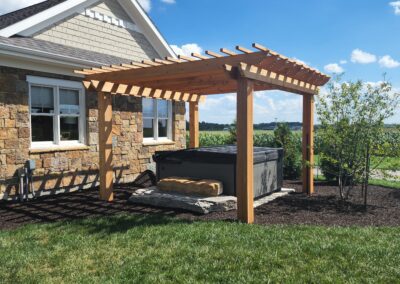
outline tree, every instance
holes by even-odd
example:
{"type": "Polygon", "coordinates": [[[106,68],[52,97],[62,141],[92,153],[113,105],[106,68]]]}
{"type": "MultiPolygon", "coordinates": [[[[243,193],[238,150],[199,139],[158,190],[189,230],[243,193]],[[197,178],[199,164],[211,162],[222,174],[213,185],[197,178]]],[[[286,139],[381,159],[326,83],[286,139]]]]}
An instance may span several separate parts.
{"type": "Polygon", "coordinates": [[[321,125],[318,131],[318,135],[321,143],[320,155],[322,162],[331,165],[329,169],[338,182],[339,194],[342,199],[347,199],[354,186],[358,184],[362,184],[365,206],[367,201],[367,193],[370,174],[374,167],[378,167],[380,162],[389,156],[399,153],[400,142],[382,142],[382,137],[387,136],[384,124],[385,120],[393,115],[399,104],[399,94],[393,93],[391,84],[385,80],[377,84],[366,84],[361,81],[353,82],[341,82],[338,78],[328,85],[328,92],[320,95],[317,106],[317,112],[321,125]],[[371,156],[377,156],[382,159],[371,167],[371,156]]]}

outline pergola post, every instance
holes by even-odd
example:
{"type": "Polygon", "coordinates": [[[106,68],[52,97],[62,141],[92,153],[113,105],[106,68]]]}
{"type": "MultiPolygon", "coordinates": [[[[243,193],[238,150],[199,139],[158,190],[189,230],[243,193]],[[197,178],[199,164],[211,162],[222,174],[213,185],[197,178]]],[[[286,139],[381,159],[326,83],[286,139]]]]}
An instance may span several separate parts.
{"type": "Polygon", "coordinates": [[[303,168],[302,172],[303,192],[310,195],[314,193],[314,175],[313,171],[314,157],[314,95],[303,95],[303,119],[302,142],[303,168]]]}
{"type": "Polygon", "coordinates": [[[199,109],[198,102],[190,102],[189,105],[189,113],[190,119],[189,117],[190,123],[190,145],[189,143],[190,148],[198,148],[199,146],[199,109]]]}
{"type": "Polygon", "coordinates": [[[254,85],[253,81],[243,77],[238,77],[237,104],[237,161],[236,186],[238,213],[238,219],[243,222],[248,223],[254,223],[254,208],[253,201],[254,197],[253,192],[253,99],[254,85]]]}
{"type": "Polygon", "coordinates": [[[112,98],[110,93],[98,92],[98,116],[99,138],[99,156],[100,192],[100,199],[109,202],[113,201],[113,166],[112,159],[113,161],[112,146],[112,98]]]}

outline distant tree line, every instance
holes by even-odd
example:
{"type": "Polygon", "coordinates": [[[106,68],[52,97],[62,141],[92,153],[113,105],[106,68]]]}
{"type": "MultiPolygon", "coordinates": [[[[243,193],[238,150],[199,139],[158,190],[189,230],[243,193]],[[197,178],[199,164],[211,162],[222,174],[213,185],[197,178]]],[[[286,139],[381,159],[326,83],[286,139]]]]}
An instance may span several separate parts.
{"type": "MultiPolygon", "coordinates": [[[[227,124],[211,123],[203,121],[199,123],[199,127],[200,131],[221,131],[225,130],[227,131],[233,127],[234,127],[234,124],[227,124]]],[[[254,129],[257,130],[274,130],[276,127],[278,123],[274,122],[270,122],[268,123],[264,123],[254,124],[254,129]]],[[[287,124],[291,130],[297,130],[301,129],[303,123],[299,122],[288,122],[287,124]]],[[[189,123],[187,120],[186,124],[186,128],[189,129],[189,123]]]]}
{"type": "MultiPolygon", "coordinates": [[[[234,128],[234,123],[230,124],[224,124],[205,122],[204,121],[199,123],[199,127],[200,131],[229,131],[233,126],[234,128]]],[[[268,123],[262,123],[254,124],[254,130],[275,130],[277,126],[280,122],[270,122],[268,123]]],[[[302,122],[285,122],[285,123],[289,128],[291,131],[301,130],[302,126],[302,122]]],[[[386,123],[385,128],[394,128],[398,127],[398,124],[387,124],[386,123]]],[[[189,123],[190,122],[186,121],[186,129],[189,130],[189,123]]],[[[315,129],[318,130],[320,127],[320,125],[315,125],[315,129]]]]}

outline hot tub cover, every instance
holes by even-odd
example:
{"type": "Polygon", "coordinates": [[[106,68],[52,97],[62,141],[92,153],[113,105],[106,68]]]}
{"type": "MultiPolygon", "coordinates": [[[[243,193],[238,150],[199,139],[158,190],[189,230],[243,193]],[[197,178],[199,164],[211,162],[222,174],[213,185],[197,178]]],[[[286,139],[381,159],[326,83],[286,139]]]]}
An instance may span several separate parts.
{"type": "MultiPolygon", "coordinates": [[[[186,149],[177,151],[166,151],[156,152],[153,158],[155,162],[160,162],[165,161],[178,163],[184,161],[190,161],[195,160],[196,162],[213,163],[236,163],[237,153],[237,147],[233,145],[228,146],[206,147],[190,149],[186,149]]],[[[284,149],[278,148],[258,147],[254,147],[254,162],[255,164],[278,159],[281,151],[284,149]]]]}

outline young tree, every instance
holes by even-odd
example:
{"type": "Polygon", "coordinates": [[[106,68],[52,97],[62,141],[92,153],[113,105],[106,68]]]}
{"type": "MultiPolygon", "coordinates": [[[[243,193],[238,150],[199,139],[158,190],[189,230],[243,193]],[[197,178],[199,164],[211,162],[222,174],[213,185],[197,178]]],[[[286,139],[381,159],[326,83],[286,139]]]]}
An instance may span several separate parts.
{"type": "MultiPolygon", "coordinates": [[[[391,84],[385,80],[377,84],[365,84],[361,81],[340,83],[340,77],[328,85],[328,92],[319,96],[317,107],[317,112],[321,125],[318,134],[321,144],[320,155],[322,160],[331,165],[329,174],[335,176],[338,182],[340,198],[347,199],[355,184],[362,184],[366,205],[368,184],[371,171],[371,155],[379,155],[383,159],[397,152],[400,143],[382,143],[381,139],[386,133],[384,121],[393,115],[399,104],[399,94],[392,92],[391,84]]],[[[378,167],[379,162],[373,165],[378,167]]]]}

